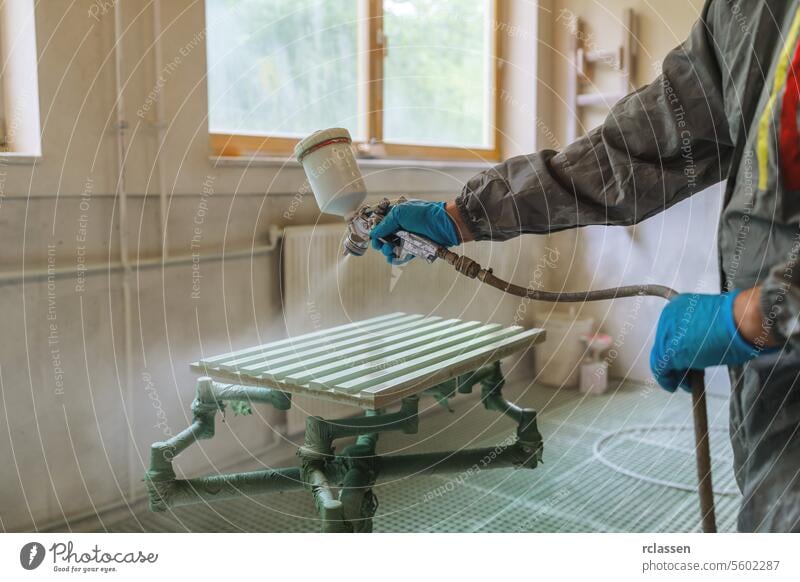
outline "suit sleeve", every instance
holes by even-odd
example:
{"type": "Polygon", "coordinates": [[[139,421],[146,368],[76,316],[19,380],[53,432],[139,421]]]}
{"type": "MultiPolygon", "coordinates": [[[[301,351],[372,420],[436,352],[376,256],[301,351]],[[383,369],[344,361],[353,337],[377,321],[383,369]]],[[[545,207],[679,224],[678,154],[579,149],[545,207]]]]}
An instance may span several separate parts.
{"type": "Polygon", "coordinates": [[[687,40],[665,57],[660,76],[652,83],[629,95],[615,105],[602,125],[558,152],[550,150],[513,158],[471,178],[455,202],[476,240],[505,240],[527,233],[543,234],[586,225],[629,225],[641,221],[726,178],[733,149],[723,98],[722,77],[713,39],[712,21],[719,21],[717,0],[710,0],[687,40]]]}
{"type": "Polygon", "coordinates": [[[755,340],[756,347],[763,348],[766,341],[771,336],[783,346],[787,346],[800,353],[800,243],[796,237],[788,254],[788,260],[784,263],[776,266],[771,269],[769,274],[762,284],[761,307],[764,317],[764,334],[755,340]]]}

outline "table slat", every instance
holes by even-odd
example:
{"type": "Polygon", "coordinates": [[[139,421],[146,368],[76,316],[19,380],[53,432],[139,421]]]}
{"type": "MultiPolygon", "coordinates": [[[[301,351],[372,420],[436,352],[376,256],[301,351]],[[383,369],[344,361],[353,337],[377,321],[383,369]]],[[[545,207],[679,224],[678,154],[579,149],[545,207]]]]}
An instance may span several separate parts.
{"type": "MultiPolygon", "coordinates": [[[[465,352],[482,346],[515,334],[517,330],[523,328],[507,328],[484,334],[480,337],[469,340],[457,345],[439,350],[429,350],[424,347],[418,349],[405,361],[381,371],[366,375],[353,380],[337,384],[334,389],[352,392],[361,391],[375,385],[381,384],[394,378],[399,377],[434,363],[446,360],[460,352],[465,352]]],[[[312,381],[311,386],[316,386],[312,381]]]]}
{"type": "Polygon", "coordinates": [[[244,371],[248,373],[260,373],[269,374],[273,370],[321,354],[343,351],[349,347],[360,346],[366,338],[377,338],[387,337],[406,329],[415,329],[429,321],[419,316],[409,316],[393,320],[391,324],[381,324],[378,329],[372,328],[366,328],[363,332],[355,333],[348,332],[348,337],[329,336],[316,340],[311,348],[308,344],[300,343],[297,347],[281,348],[275,352],[266,349],[258,355],[219,364],[219,367],[230,372],[244,371]]]}
{"type": "Polygon", "coordinates": [[[389,354],[374,358],[370,362],[353,367],[349,367],[343,371],[325,376],[318,376],[310,382],[310,387],[329,388],[337,388],[345,382],[358,378],[363,378],[367,376],[393,367],[418,356],[422,352],[432,353],[443,348],[466,342],[487,333],[501,328],[500,324],[492,324],[485,326],[478,325],[466,330],[455,329],[445,337],[435,340],[426,336],[426,340],[410,346],[399,346],[389,354]]]}
{"type": "Polygon", "coordinates": [[[381,345],[390,344],[397,336],[410,337],[423,334],[430,328],[442,321],[438,317],[404,323],[395,327],[370,334],[366,334],[342,346],[334,344],[315,351],[319,355],[315,357],[313,353],[307,353],[298,358],[293,357],[280,359],[275,361],[270,360],[268,354],[263,363],[243,366],[239,371],[264,377],[276,378],[275,373],[299,370],[308,365],[317,365],[336,360],[340,358],[365,352],[369,349],[370,342],[375,342],[381,345]]]}
{"type": "Polygon", "coordinates": [[[403,351],[411,347],[428,344],[442,338],[480,327],[480,322],[461,322],[457,320],[446,320],[427,329],[426,333],[422,335],[416,335],[410,339],[394,338],[395,341],[385,342],[381,345],[373,343],[368,346],[368,351],[321,365],[312,364],[304,361],[301,366],[287,373],[277,370],[274,375],[285,381],[300,383],[305,383],[315,379],[321,381],[342,371],[360,369],[389,356],[403,351]]]}
{"type": "Polygon", "coordinates": [[[514,335],[489,344],[469,352],[463,353],[446,360],[437,362],[435,365],[413,371],[404,376],[392,378],[390,382],[374,385],[364,390],[365,393],[374,395],[386,392],[400,391],[408,387],[411,383],[419,382],[428,376],[458,365],[474,361],[477,367],[490,363],[498,357],[497,351],[503,348],[512,348],[516,349],[542,333],[542,329],[531,329],[519,334],[514,335]]]}
{"type": "Polygon", "coordinates": [[[282,346],[288,346],[290,350],[294,345],[316,338],[325,339],[320,336],[329,336],[342,332],[349,331],[355,334],[362,333],[365,328],[384,323],[391,325],[390,320],[396,320],[402,317],[412,317],[420,319],[424,316],[418,315],[409,316],[401,311],[387,315],[342,325],[313,332],[294,338],[289,338],[235,351],[217,356],[205,357],[200,361],[210,366],[223,361],[258,353],[266,349],[275,350],[282,346]]]}

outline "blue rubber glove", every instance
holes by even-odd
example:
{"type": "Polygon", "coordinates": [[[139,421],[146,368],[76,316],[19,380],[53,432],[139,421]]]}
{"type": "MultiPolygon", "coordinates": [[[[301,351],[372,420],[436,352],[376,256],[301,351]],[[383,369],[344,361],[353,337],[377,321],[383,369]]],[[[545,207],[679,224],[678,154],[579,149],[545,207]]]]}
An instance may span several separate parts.
{"type": "Polygon", "coordinates": [[[689,370],[702,370],[710,366],[725,365],[739,365],[758,356],[760,351],[744,339],[736,328],[733,313],[734,301],[740,290],[720,295],[682,294],[672,299],[662,312],[658,323],[655,342],[650,357],[651,370],[657,382],[665,389],[673,393],[679,385],[684,390],[691,391],[687,375],[689,370]]]}
{"type": "Polygon", "coordinates": [[[446,247],[458,245],[460,241],[455,224],[445,211],[445,202],[429,202],[418,200],[411,200],[404,203],[395,205],[381,222],[370,233],[373,248],[380,250],[391,264],[397,264],[393,246],[380,240],[385,240],[399,230],[403,230],[426,237],[433,242],[446,247]]]}

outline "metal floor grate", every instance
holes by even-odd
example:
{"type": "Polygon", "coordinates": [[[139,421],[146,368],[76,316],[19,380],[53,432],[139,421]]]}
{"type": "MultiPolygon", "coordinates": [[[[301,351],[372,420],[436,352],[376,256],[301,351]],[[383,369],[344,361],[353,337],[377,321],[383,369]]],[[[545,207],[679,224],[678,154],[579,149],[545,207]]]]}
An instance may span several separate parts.
{"type": "MultiPolygon", "coordinates": [[[[526,531],[553,532],[638,532],[700,531],[697,495],[634,478],[630,474],[692,485],[696,481],[691,430],[675,430],[674,426],[691,426],[690,398],[685,394],[668,395],[660,391],[627,385],[604,397],[584,397],[574,391],[537,387],[519,399],[521,403],[540,408],[540,429],[545,439],[545,463],[535,470],[481,470],[464,479],[456,475],[407,479],[375,486],[380,503],[374,523],[375,531],[507,532],[526,531]],[[626,475],[606,465],[593,455],[595,443],[602,440],[602,459],[625,470],[626,475]],[[660,428],[642,431],[643,426],[660,428]]],[[[112,525],[109,531],[278,532],[317,532],[318,526],[310,496],[306,491],[223,502],[210,506],[183,507],[161,515],[144,511],[112,525]]],[[[484,445],[501,442],[512,432],[507,421],[497,421],[496,415],[477,409],[465,413],[436,415],[425,420],[423,437],[442,432],[431,439],[420,438],[423,448],[445,448],[446,441],[484,445]],[[476,440],[476,427],[490,427],[476,440]]],[[[736,491],[731,469],[731,453],[727,438],[727,400],[711,395],[708,400],[716,491],[736,491]]],[[[739,501],[738,495],[716,495],[718,530],[734,532],[739,501]]],[[[414,437],[387,435],[381,449],[398,451],[414,442],[414,437]]]]}

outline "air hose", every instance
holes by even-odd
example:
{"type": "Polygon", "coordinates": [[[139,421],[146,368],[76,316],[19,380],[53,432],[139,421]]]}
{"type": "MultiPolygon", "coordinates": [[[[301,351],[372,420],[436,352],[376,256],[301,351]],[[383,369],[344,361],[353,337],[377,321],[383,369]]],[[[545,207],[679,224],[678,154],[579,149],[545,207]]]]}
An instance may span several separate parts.
{"type": "MultiPolygon", "coordinates": [[[[624,286],[593,291],[567,292],[550,292],[516,285],[494,276],[491,269],[485,269],[473,259],[452,252],[440,246],[436,253],[438,257],[454,267],[459,273],[496,288],[506,293],[531,300],[556,303],[567,302],[589,302],[639,296],[647,296],[660,297],[668,301],[678,295],[676,291],[666,286],[645,284],[624,286]]],[[[697,488],[700,504],[703,531],[707,533],[716,533],[716,524],[712,478],[707,410],[704,375],[703,370],[691,370],[689,376],[693,406],[693,418],[695,438],[695,449],[698,484],[697,488]]]]}

